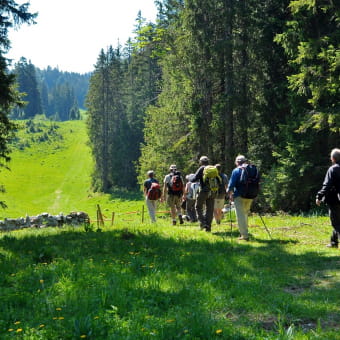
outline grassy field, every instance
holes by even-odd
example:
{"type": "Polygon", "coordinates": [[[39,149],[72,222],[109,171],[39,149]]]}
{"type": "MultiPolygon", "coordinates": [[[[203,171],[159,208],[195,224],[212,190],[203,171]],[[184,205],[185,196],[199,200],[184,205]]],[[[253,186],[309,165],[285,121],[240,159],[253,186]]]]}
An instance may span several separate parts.
{"type": "Polygon", "coordinates": [[[90,177],[92,162],[88,148],[84,121],[57,124],[48,123],[28,125],[24,122],[12,156],[11,171],[0,174],[8,192],[0,197],[9,205],[0,218],[38,214],[42,212],[57,213],[83,210],[90,214],[92,221],[90,226],[32,229],[0,233],[0,339],[53,340],[94,339],[98,340],[117,339],[256,339],[279,340],[340,339],[340,250],[326,248],[331,230],[328,217],[278,215],[261,217],[256,214],[250,217],[251,241],[246,243],[237,242],[238,234],[234,214],[226,216],[220,226],[213,225],[212,233],[200,232],[197,224],[188,224],[172,227],[166,207],[160,205],[157,224],[150,224],[146,213],[143,219],[143,200],[139,194],[123,192],[112,195],[101,195],[90,192],[90,177]],[[97,205],[99,203],[107,221],[104,226],[98,226],[95,220],[97,205]],[[110,220],[115,212],[113,226],[110,220]]]}
{"type": "MultiPolygon", "coordinates": [[[[106,195],[96,194],[91,191],[91,183],[90,176],[93,169],[93,163],[87,143],[88,139],[86,132],[85,121],[70,121],[61,123],[39,122],[32,123],[22,122],[17,141],[13,146],[12,160],[9,165],[12,171],[1,171],[0,178],[6,189],[6,194],[0,194],[0,200],[4,200],[8,207],[6,210],[0,210],[0,219],[6,218],[16,218],[27,215],[32,216],[46,211],[51,214],[66,213],[73,211],[86,211],[92,219],[96,218],[97,203],[101,206],[103,211],[106,211],[109,219],[117,204],[121,204],[120,193],[113,195],[106,195]]],[[[141,205],[133,200],[141,196],[132,193],[128,201],[124,200],[127,209],[132,211],[141,210],[141,205]]]]}
{"type": "Polygon", "coordinates": [[[199,231],[197,225],[170,226],[170,219],[159,218],[157,224],[118,220],[110,228],[109,223],[100,231],[85,231],[85,227],[26,230],[0,234],[0,267],[2,274],[0,278],[0,339],[43,339],[279,339],[340,339],[340,258],[338,249],[329,249],[324,246],[328,239],[330,228],[327,218],[318,217],[264,216],[264,221],[270,232],[271,239],[257,214],[250,218],[251,241],[247,243],[238,243],[235,222],[232,229],[227,216],[219,227],[214,225],[212,234],[199,231]]]}

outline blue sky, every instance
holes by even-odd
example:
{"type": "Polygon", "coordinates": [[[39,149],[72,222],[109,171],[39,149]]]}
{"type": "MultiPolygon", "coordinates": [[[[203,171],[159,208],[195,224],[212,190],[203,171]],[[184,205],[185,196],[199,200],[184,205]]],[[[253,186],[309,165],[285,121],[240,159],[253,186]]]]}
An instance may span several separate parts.
{"type": "Polygon", "coordinates": [[[153,0],[29,0],[15,0],[19,4],[26,2],[30,2],[30,12],[38,12],[37,25],[22,25],[17,31],[11,30],[9,36],[12,46],[7,56],[17,62],[22,55],[40,69],[48,66],[57,67],[62,71],[84,73],[92,70],[101,49],[105,49],[110,45],[117,46],[118,40],[124,45],[128,38],[132,37],[138,11],[141,10],[143,17],[150,21],[155,22],[156,14],[156,8],[153,0]]]}

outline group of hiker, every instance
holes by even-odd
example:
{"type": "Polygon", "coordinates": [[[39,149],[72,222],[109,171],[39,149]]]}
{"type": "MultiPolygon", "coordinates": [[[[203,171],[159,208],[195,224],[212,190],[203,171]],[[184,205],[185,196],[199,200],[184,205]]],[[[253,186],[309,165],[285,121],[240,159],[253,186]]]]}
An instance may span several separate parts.
{"type": "Polygon", "coordinates": [[[144,192],[146,199],[146,203],[151,221],[156,222],[157,201],[166,202],[169,207],[173,225],[176,225],[178,219],[179,224],[183,224],[184,220],[192,222],[199,222],[200,229],[210,233],[213,219],[215,218],[216,224],[220,224],[223,214],[223,209],[225,205],[225,200],[229,198],[230,205],[229,210],[232,202],[235,206],[236,216],[240,233],[239,240],[248,240],[248,215],[253,199],[257,196],[259,184],[259,174],[256,166],[249,163],[244,155],[238,155],[235,160],[236,167],[233,171],[229,180],[227,175],[223,173],[221,164],[209,165],[209,159],[206,155],[199,158],[199,167],[196,172],[185,176],[185,182],[181,173],[174,164],[169,166],[169,172],[164,178],[162,188],[160,185],[152,169],[147,172],[148,179],[144,181],[144,192]]]}
{"type": "MultiPolygon", "coordinates": [[[[253,200],[257,196],[259,189],[259,173],[255,165],[251,164],[242,154],[235,158],[235,166],[229,180],[227,175],[222,172],[221,164],[209,165],[209,160],[207,156],[202,156],[199,160],[199,167],[196,172],[185,177],[186,183],[174,164],[169,167],[169,173],[164,177],[162,189],[152,169],[147,172],[148,179],[144,183],[144,193],[149,214],[152,222],[156,222],[157,201],[166,202],[170,208],[172,224],[176,225],[178,219],[180,224],[184,224],[184,219],[193,222],[199,222],[200,229],[210,232],[212,227],[212,222],[215,217],[216,224],[221,224],[226,199],[229,199],[230,207],[234,204],[238,226],[240,234],[239,240],[249,241],[248,226],[248,216],[253,200]]],[[[333,230],[328,247],[338,247],[340,235],[340,149],[336,148],[330,152],[330,159],[332,164],[328,169],[322,187],[316,195],[316,204],[319,205],[323,202],[327,204],[331,223],[333,230]]]]}

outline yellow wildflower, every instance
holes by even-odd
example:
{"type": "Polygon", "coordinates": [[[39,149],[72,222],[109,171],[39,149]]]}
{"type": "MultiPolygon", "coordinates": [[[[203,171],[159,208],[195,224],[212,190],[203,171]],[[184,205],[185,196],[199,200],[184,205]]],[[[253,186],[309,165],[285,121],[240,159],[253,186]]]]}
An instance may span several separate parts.
{"type": "Polygon", "coordinates": [[[64,320],[64,317],[60,317],[57,319],[61,320],[64,320]]]}
{"type": "Polygon", "coordinates": [[[8,329],[9,332],[11,332],[15,329],[9,328],[11,329],[8,329]]]}
{"type": "Polygon", "coordinates": [[[41,283],[39,284],[43,284],[44,282],[44,280],[42,279],[38,281],[41,283]]]}
{"type": "Polygon", "coordinates": [[[17,325],[21,323],[21,321],[17,321],[13,324],[17,325]]]}
{"type": "Polygon", "coordinates": [[[15,331],[17,332],[22,332],[23,330],[24,329],[20,328],[15,331]]]}
{"type": "Polygon", "coordinates": [[[221,334],[223,332],[222,329],[218,329],[217,331],[216,329],[216,334],[221,334]]]}
{"type": "Polygon", "coordinates": [[[94,319],[99,319],[99,316],[95,316],[94,319]]]}
{"type": "Polygon", "coordinates": [[[63,309],[59,307],[56,308],[57,311],[61,311],[63,309]]]}
{"type": "Polygon", "coordinates": [[[81,335],[80,338],[86,338],[88,336],[84,335],[81,335]]]}
{"type": "Polygon", "coordinates": [[[42,328],[45,327],[45,326],[46,325],[42,324],[38,326],[40,327],[38,328],[42,328]]]}

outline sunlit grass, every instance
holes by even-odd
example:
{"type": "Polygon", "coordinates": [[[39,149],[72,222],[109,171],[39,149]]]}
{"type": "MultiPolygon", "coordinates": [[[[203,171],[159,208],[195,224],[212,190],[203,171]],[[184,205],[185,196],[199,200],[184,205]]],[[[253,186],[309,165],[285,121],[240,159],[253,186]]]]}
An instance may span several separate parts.
{"type": "Polygon", "coordinates": [[[219,339],[338,339],[339,309],[339,273],[340,263],[339,250],[325,248],[331,229],[324,218],[300,218],[288,216],[263,217],[270,234],[266,231],[258,215],[251,216],[251,242],[239,244],[234,220],[232,230],[227,216],[221,226],[214,225],[212,234],[199,231],[197,224],[172,227],[169,218],[159,218],[157,224],[124,221],[122,214],[114,223],[113,228],[108,221],[101,232],[85,232],[84,227],[37,230],[25,230],[1,234],[0,245],[1,290],[0,339],[9,339],[15,334],[27,339],[77,339],[81,338],[100,339],[219,339]]]}
{"type": "MultiPolygon", "coordinates": [[[[92,219],[96,218],[97,203],[101,206],[106,215],[110,218],[117,205],[126,204],[127,210],[136,211],[136,206],[133,201],[141,197],[140,193],[130,194],[129,201],[121,199],[121,192],[114,195],[93,193],[91,189],[91,174],[93,170],[93,162],[89,147],[85,121],[68,121],[63,123],[47,122],[34,122],[40,125],[41,132],[33,133],[27,133],[25,129],[19,129],[18,134],[18,141],[13,147],[13,151],[11,155],[12,160],[9,164],[11,171],[0,171],[1,182],[5,185],[6,193],[0,195],[0,200],[4,200],[8,207],[6,210],[0,210],[0,219],[9,218],[16,218],[27,215],[32,216],[45,212],[52,214],[58,214],[62,211],[65,215],[73,211],[86,211],[92,219]],[[49,139],[40,141],[41,137],[47,132],[51,125],[57,125],[58,127],[49,139]]],[[[22,122],[20,126],[24,126],[26,122],[22,122]]]]}

